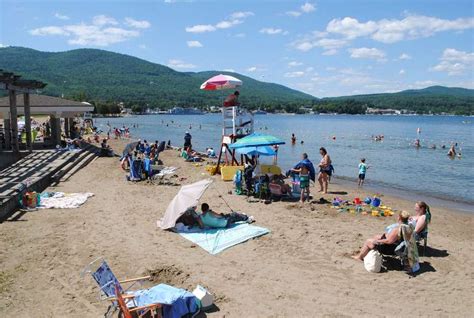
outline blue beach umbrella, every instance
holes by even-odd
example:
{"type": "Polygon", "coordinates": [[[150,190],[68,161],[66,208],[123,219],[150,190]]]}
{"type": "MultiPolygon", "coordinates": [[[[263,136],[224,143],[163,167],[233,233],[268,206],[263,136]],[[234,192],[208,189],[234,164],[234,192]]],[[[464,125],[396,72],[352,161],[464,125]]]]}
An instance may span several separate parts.
{"type": "Polygon", "coordinates": [[[269,146],[260,146],[256,147],[246,147],[235,149],[238,153],[250,156],[275,156],[276,154],[275,150],[273,149],[269,146]]]}
{"type": "Polygon", "coordinates": [[[232,149],[236,149],[250,147],[258,147],[285,144],[285,142],[278,138],[270,135],[257,133],[253,133],[241,139],[234,143],[229,146],[232,149]]]}

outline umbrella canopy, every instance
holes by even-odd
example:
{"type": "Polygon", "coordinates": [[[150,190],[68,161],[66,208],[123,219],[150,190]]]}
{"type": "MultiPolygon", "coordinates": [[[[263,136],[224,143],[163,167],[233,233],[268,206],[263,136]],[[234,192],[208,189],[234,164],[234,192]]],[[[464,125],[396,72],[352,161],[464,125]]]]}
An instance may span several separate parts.
{"type": "Polygon", "coordinates": [[[220,74],[218,75],[213,77],[209,79],[201,85],[200,89],[207,90],[218,90],[235,88],[242,85],[242,81],[232,76],[220,74]]]}
{"type": "Polygon", "coordinates": [[[123,151],[123,157],[124,157],[129,154],[130,154],[131,152],[132,154],[135,149],[138,143],[138,142],[139,141],[133,142],[126,145],[123,151]]]}
{"type": "Polygon", "coordinates": [[[257,133],[253,133],[245,137],[230,145],[230,149],[235,149],[249,147],[254,147],[269,146],[276,145],[285,144],[285,142],[276,137],[269,135],[257,133]]]}
{"type": "Polygon", "coordinates": [[[276,154],[275,150],[273,149],[269,146],[261,146],[257,147],[249,147],[237,148],[236,151],[242,154],[248,155],[251,156],[275,156],[276,154]]]}
{"type": "Polygon", "coordinates": [[[212,179],[205,179],[188,185],[182,186],[177,195],[173,199],[168,206],[166,210],[165,214],[162,219],[157,222],[157,225],[163,229],[168,229],[173,228],[176,224],[176,220],[189,208],[197,205],[199,200],[212,182],[212,179]]]}

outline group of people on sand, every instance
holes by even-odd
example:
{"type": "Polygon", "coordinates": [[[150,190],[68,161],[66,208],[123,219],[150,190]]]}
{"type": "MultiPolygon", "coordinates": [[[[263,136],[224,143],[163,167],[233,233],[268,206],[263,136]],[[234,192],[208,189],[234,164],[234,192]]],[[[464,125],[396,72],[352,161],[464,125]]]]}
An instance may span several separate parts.
{"type": "Polygon", "coordinates": [[[431,221],[431,212],[429,207],[424,201],[420,201],[415,204],[415,215],[411,217],[409,212],[405,211],[400,212],[397,223],[387,226],[382,234],[375,235],[374,237],[367,239],[358,254],[352,256],[354,259],[362,261],[368,255],[371,250],[376,250],[383,255],[399,255],[402,259],[405,270],[412,273],[419,270],[419,263],[417,243],[422,239],[427,237],[428,226],[431,221]],[[404,246],[401,246],[402,242],[404,246]]]}

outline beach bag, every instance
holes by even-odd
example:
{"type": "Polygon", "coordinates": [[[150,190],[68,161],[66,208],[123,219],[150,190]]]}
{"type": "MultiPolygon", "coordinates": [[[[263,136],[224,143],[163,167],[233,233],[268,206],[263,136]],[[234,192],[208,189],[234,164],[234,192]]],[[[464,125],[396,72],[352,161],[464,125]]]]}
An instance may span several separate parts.
{"type": "Polygon", "coordinates": [[[382,256],[379,252],[375,250],[372,250],[365,256],[364,261],[364,266],[365,268],[368,272],[377,273],[381,271],[382,261],[382,256]]]}

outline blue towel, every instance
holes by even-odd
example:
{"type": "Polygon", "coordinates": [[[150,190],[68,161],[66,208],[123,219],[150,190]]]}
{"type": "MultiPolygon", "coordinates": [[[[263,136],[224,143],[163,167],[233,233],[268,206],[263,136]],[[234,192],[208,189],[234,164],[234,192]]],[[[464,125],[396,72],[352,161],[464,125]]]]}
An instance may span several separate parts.
{"type": "Polygon", "coordinates": [[[214,255],[228,248],[246,241],[252,238],[264,235],[270,232],[268,229],[248,224],[248,223],[239,222],[234,224],[230,228],[212,229],[194,229],[188,232],[178,232],[180,235],[198,245],[210,253],[214,255]]]}
{"type": "Polygon", "coordinates": [[[135,302],[138,307],[158,303],[163,305],[163,318],[179,318],[189,313],[193,314],[199,310],[200,304],[198,299],[191,293],[183,289],[176,288],[165,284],[160,284],[149,289],[137,291],[135,294],[135,302]]]}
{"type": "Polygon", "coordinates": [[[315,169],[312,162],[308,159],[304,159],[298,163],[292,168],[297,169],[298,169],[304,166],[309,170],[310,179],[313,181],[315,181],[315,175],[316,177],[315,169]]]}

